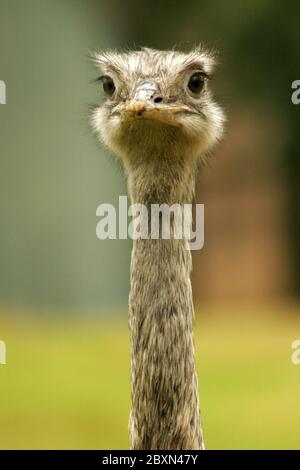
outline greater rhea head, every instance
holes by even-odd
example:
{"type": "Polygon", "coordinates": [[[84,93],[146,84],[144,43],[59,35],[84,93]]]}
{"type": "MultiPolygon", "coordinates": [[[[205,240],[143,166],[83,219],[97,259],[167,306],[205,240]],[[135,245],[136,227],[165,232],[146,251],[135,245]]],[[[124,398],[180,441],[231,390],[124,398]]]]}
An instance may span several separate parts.
{"type": "Polygon", "coordinates": [[[127,164],[133,163],[141,158],[147,161],[147,155],[151,158],[167,156],[183,155],[195,159],[207,152],[221,136],[224,118],[222,110],[213,100],[209,86],[209,82],[214,66],[214,56],[199,47],[188,53],[174,51],[158,51],[146,48],[139,51],[119,53],[114,51],[95,54],[95,61],[101,72],[100,78],[106,98],[105,103],[95,109],[92,119],[94,129],[98,132],[104,144],[114,151],[127,164]]]}

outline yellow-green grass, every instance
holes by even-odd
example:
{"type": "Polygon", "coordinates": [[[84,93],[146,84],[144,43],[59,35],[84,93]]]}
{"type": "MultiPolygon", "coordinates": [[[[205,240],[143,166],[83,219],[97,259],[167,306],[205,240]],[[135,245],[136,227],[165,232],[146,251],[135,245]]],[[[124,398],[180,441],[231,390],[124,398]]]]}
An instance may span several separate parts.
{"type": "MultiPolygon", "coordinates": [[[[0,365],[0,449],[128,449],[127,423],[130,404],[130,348],[126,312],[109,320],[92,317],[83,321],[77,317],[55,316],[43,321],[32,315],[12,315],[2,312],[0,316],[0,339],[6,341],[7,353],[7,365],[0,365]]],[[[300,367],[291,363],[291,341],[300,338],[300,316],[295,307],[270,308],[236,309],[204,308],[198,313],[195,328],[195,340],[202,414],[206,445],[208,449],[269,448],[300,448],[300,367]]]]}

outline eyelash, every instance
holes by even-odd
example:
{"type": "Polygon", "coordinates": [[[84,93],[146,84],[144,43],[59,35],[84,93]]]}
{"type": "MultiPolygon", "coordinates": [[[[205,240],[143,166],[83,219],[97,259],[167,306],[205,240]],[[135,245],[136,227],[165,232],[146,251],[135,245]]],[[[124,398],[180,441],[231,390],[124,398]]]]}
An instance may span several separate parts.
{"type": "Polygon", "coordinates": [[[93,81],[97,82],[101,82],[106,76],[107,75],[102,75],[100,76],[99,76],[93,81]]]}

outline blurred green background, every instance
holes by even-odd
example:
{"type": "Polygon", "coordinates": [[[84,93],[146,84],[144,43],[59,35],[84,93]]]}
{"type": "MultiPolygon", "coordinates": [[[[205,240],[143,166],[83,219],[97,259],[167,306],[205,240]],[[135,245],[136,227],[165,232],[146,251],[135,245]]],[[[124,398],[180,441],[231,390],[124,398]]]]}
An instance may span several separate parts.
{"type": "Polygon", "coordinates": [[[96,237],[96,207],[103,202],[117,204],[119,195],[126,194],[126,186],[120,166],[98,144],[89,127],[89,105],[101,100],[101,89],[93,80],[97,75],[88,58],[89,52],[98,49],[146,46],[162,49],[178,46],[186,50],[200,42],[219,51],[219,68],[212,85],[218,100],[226,110],[228,122],[224,141],[199,179],[197,200],[205,204],[205,248],[194,255],[193,287],[196,307],[195,342],[199,375],[200,397],[207,448],[300,448],[300,410],[299,401],[300,367],[291,363],[291,342],[300,337],[300,210],[299,107],[291,103],[291,82],[300,78],[299,26],[300,4],[289,6],[278,0],[255,0],[248,4],[232,0],[173,2],[70,0],[0,0],[0,79],[6,81],[7,105],[0,105],[0,337],[7,345],[7,365],[0,365],[0,448],[128,448],[127,423],[130,404],[129,362],[129,334],[127,324],[127,301],[129,286],[130,241],[99,241],[96,237]]]}

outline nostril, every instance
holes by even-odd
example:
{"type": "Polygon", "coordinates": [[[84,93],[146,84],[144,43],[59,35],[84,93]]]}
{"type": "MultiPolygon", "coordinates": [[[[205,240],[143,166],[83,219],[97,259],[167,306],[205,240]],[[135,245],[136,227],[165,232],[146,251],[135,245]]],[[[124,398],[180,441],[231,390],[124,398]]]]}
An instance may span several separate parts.
{"type": "Polygon", "coordinates": [[[163,98],[159,96],[158,96],[154,98],[154,103],[159,103],[163,101],[163,98]]]}

